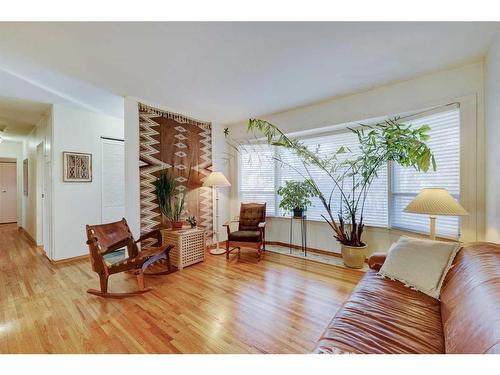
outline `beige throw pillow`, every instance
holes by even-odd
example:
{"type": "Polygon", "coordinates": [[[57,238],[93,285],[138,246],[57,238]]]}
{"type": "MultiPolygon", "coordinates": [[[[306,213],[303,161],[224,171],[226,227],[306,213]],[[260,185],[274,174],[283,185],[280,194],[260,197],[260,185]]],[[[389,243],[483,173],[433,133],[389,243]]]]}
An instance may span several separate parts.
{"type": "Polygon", "coordinates": [[[456,254],[461,247],[460,243],[428,240],[404,237],[400,237],[398,241],[392,245],[385,261],[379,272],[379,275],[402,282],[406,286],[424,293],[434,298],[439,299],[441,288],[447,273],[451,267],[454,258],[456,254]]]}

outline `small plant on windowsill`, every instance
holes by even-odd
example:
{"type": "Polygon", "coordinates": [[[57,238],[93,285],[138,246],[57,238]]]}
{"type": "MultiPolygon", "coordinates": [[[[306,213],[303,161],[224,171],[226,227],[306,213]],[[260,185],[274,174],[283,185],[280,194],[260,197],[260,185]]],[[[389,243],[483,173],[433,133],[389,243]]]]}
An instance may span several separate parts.
{"type": "Polygon", "coordinates": [[[293,217],[302,217],[304,210],[311,206],[312,202],[308,199],[316,196],[314,186],[312,180],[308,179],[304,181],[286,181],[285,185],[278,188],[277,192],[282,198],[279,207],[287,211],[293,212],[293,217]]]}

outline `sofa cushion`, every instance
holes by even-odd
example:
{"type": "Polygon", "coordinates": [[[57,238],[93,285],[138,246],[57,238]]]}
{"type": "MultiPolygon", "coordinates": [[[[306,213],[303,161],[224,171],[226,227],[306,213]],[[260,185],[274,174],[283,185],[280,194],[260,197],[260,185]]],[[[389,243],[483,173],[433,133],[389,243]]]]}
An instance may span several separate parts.
{"type": "Polygon", "coordinates": [[[474,243],[465,245],[457,255],[453,266],[446,278],[442,288],[441,301],[442,318],[446,349],[446,353],[500,353],[500,245],[489,243],[474,243]]]}
{"type": "Polygon", "coordinates": [[[330,323],[320,339],[314,353],[444,353],[444,344],[439,301],[420,292],[405,287],[400,282],[384,279],[373,271],[369,271],[360,282],[349,299],[341,308],[330,323]]]}
{"type": "Polygon", "coordinates": [[[385,261],[379,272],[382,276],[401,281],[405,285],[410,287],[437,299],[440,295],[441,288],[445,277],[451,266],[452,262],[461,246],[460,243],[429,240],[405,237],[400,237],[398,241],[392,245],[385,261]]]}
{"type": "Polygon", "coordinates": [[[228,239],[229,237],[229,241],[251,242],[258,242],[260,238],[260,232],[258,231],[244,230],[238,230],[240,231],[235,231],[230,233],[228,239]]]}

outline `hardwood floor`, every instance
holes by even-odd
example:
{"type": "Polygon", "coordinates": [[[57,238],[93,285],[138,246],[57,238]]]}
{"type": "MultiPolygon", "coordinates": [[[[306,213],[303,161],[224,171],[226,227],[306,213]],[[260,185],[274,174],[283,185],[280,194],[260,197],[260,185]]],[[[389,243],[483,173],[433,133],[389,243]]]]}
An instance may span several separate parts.
{"type": "MultiPolygon", "coordinates": [[[[98,276],[92,272],[88,259],[54,265],[12,225],[2,225],[0,230],[0,353],[307,353],[313,349],[316,341],[336,311],[362,276],[359,272],[269,253],[258,264],[255,252],[243,250],[240,262],[233,258],[227,263],[224,257],[207,255],[206,261],[166,276],[148,277],[146,283],[155,290],[142,296],[119,300],[109,300],[87,294],[88,287],[98,288],[98,276]]],[[[110,277],[110,291],[130,290],[136,287],[135,275],[121,274],[110,277]]]]}

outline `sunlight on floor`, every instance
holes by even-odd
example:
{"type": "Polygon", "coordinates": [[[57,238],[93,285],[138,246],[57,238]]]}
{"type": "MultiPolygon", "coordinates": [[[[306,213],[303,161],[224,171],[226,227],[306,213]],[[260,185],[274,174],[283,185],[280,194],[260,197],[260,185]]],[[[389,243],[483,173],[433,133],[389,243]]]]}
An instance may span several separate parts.
{"type": "MultiPolygon", "coordinates": [[[[347,268],[344,264],[342,258],[338,256],[332,255],[321,254],[310,251],[307,252],[307,256],[304,255],[304,252],[299,249],[291,249],[287,247],[278,245],[266,245],[266,250],[272,252],[312,261],[347,268]]],[[[368,266],[366,263],[360,271],[368,271],[368,266]]]]}

